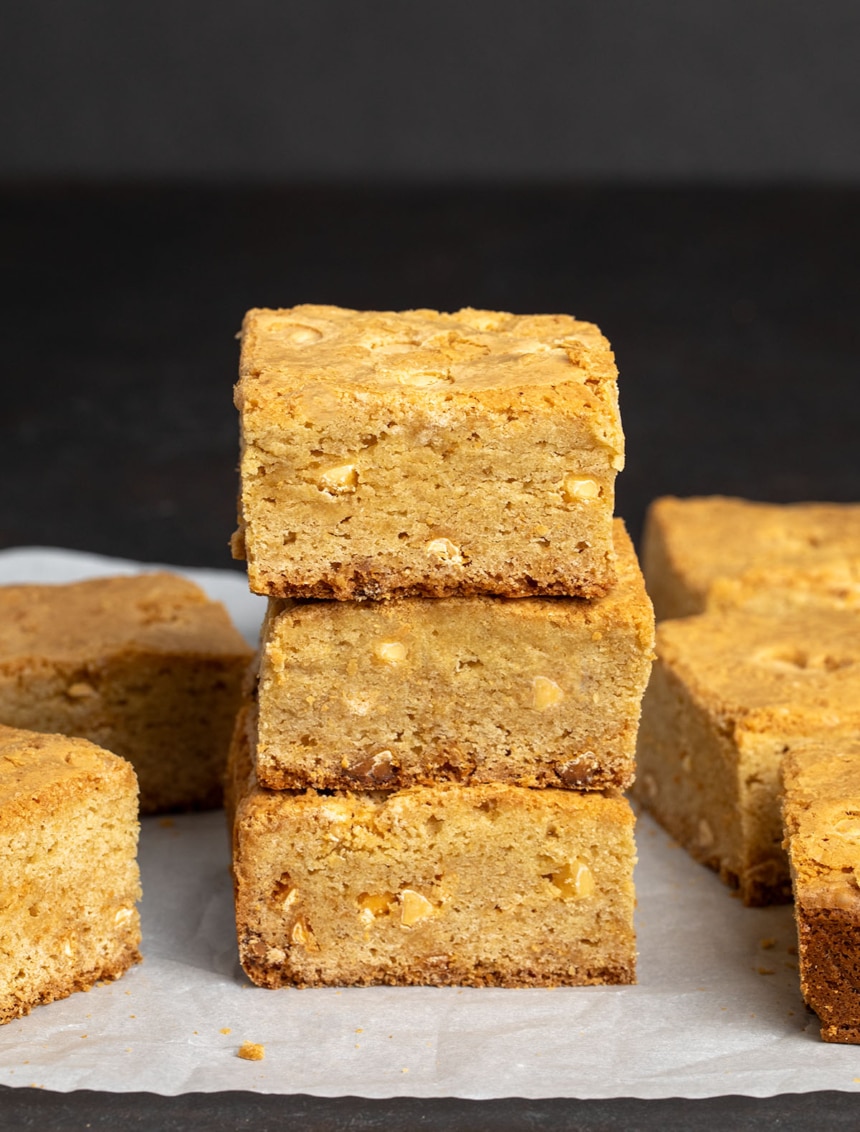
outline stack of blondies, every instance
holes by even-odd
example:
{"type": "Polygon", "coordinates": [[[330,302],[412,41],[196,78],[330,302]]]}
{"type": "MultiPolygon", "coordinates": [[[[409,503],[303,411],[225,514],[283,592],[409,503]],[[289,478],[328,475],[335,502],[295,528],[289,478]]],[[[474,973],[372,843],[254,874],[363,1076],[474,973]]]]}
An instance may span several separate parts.
{"type": "Polygon", "coordinates": [[[653,616],[630,540],[614,513],[614,479],[624,460],[613,354],[597,328],[567,316],[517,316],[489,311],[369,313],[319,306],[250,311],[244,323],[237,402],[242,422],[240,525],[233,551],[247,560],[251,589],[269,597],[256,678],[235,733],[229,783],[240,956],[246,971],[260,985],[411,983],[519,986],[632,982],[635,976],[633,816],[621,792],[631,783],[640,706],[653,654],[653,616]]]}

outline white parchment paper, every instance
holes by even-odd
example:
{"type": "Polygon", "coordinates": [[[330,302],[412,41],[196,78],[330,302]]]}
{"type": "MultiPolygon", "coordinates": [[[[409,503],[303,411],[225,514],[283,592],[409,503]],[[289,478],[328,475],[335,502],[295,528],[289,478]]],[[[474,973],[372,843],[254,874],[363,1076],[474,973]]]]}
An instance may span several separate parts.
{"type": "MultiPolygon", "coordinates": [[[[645,815],[638,821],[639,983],[634,987],[515,990],[436,988],[370,988],[270,991],[253,987],[241,971],[236,954],[227,836],[223,812],[143,821],[140,855],[143,880],[143,962],[118,981],[46,1006],[0,1029],[0,1083],[65,1091],[79,1088],[168,1094],[232,1089],[331,1096],[579,1097],[693,1098],[729,1094],[759,1096],[827,1089],[850,1091],[860,1088],[860,1048],[821,1044],[815,1017],[806,1011],[799,994],[791,908],[747,909],[707,870],[696,864],[645,815]],[[265,1045],[264,1061],[239,1060],[238,1047],[245,1040],[265,1045]]],[[[0,581],[60,581],[140,569],[136,564],[63,551],[30,549],[0,552],[0,581]]],[[[243,632],[254,641],[263,601],[248,594],[243,575],[226,571],[182,570],[227,605],[243,632]]]]}

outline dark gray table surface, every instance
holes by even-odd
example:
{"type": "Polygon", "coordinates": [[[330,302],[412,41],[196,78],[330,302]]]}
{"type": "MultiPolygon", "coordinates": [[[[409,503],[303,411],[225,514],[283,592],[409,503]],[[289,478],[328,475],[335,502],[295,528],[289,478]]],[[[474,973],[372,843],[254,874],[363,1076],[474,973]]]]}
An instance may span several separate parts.
{"type": "MultiPolygon", "coordinates": [[[[1,189],[3,409],[0,419],[0,546],[55,545],[183,565],[231,566],[227,544],[235,513],[237,433],[231,394],[238,353],[233,336],[247,306],[323,302],[365,308],[481,306],[519,311],[566,311],[599,323],[617,349],[629,465],[618,481],[618,510],[638,536],[647,502],[658,494],[724,493],[777,501],[800,499],[860,500],[860,388],[856,324],[860,295],[860,191],[844,189],[543,187],[406,189],[360,186],[283,188],[69,187],[19,186],[1,189]]],[[[860,1099],[848,1094],[819,1093],[763,1099],[582,1101],[335,1100],[228,1093],[176,1097],[0,1089],[0,1128],[276,1129],[524,1128],[543,1129],[855,1128],[860,1126],[860,1099]]]]}

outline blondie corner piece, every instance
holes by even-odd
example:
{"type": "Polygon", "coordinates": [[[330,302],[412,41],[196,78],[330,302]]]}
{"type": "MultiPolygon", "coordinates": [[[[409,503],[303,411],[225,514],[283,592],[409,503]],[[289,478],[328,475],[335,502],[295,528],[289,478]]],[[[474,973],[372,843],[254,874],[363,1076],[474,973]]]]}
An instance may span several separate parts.
{"type": "Polygon", "coordinates": [[[643,570],[658,620],[685,617],[711,608],[742,607],[752,612],[777,613],[802,605],[858,608],[860,598],[860,504],[814,503],[771,504],[721,496],[680,498],[668,496],[655,500],[648,510],[643,538],[643,570]]]}
{"type": "Polygon", "coordinates": [[[84,740],[18,730],[0,725],[0,1004],[0,1024],[30,1012],[33,1006],[68,996],[74,991],[90,989],[97,981],[115,979],[139,959],[140,928],[136,902],[141,896],[136,854],[138,833],[136,777],[130,764],[84,740]]]}
{"type": "Polygon", "coordinates": [[[666,621],[657,625],[657,656],[643,704],[637,751],[636,795],[661,823],[697,859],[715,869],[727,883],[739,886],[745,904],[757,905],[790,900],[790,877],[783,843],[779,775],[782,756],[805,739],[860,727],[860,614],[828,609],[805,609],[780,618],[759,616],[736,610],[666,621]]]}
{"type": "Polygon", "coordinates": [[[787,847],[792,868],[801,988],[805,1001],[819,1016],[823,1041],[860,1044],[860,736],[854,735],[810,742],[786,755],[782,770],[785,793],[783,807],[787,847]]]}
{"type": "Polygon", "coordinates": [[[233,784],[227,790],[236,807],[233,831],[237,929],[241,962],[251,980],[264,987],[375,984],[490,985],[510,987],[632,983],[635,979],[633,814],[623,797],[499,785],[416,787],[388,795],[273,792],[257,786],[241,727],[232,762],[233,784]]]}
{"type": "Polygon", "coordinates": [[[428,310],[379,313],[307,305],[285,310],[251,310],[245,317],[236,403],[240,413],[241,459],[240,525],[233,552],[246,559],[251,590],[271,596],[348,599],[486,593],[513,596],[560,594],[592,597],[604,594],[615,579],[611,524],[616,473],[623,467],[624,444],[618,408],[617,373],[610,346],[595,326],[564,315],[521,316],[468,309],[450,315],[428,310]]]}
{"type": "Polygon", "coordinates": [[[165,572],[90,580],[66,585],[15,585],[0,587],[0,721],[12,726],[82,736],[131,761],[139,777],[142,813],[215,807],[221,804],[221,783],[244,674],[253,653],[232,624],[225,609],[188,580],[165,572]]]}
{"type": "Polygon", "coordinates": [[[628,787],[633,780],[636,734],[655,644],[653,615],[632,544],[620,520],[615,521],[619,580],[606,597],[585,601],[575,598],[452,597],[443,601],[418,597],[370,603],[272,600],[263,631],[256,725],[257,771],[261,783],[271,788],[396,789],[415,784],[501,782],[524,786],[550,786],[595,790],[628,787]]]}

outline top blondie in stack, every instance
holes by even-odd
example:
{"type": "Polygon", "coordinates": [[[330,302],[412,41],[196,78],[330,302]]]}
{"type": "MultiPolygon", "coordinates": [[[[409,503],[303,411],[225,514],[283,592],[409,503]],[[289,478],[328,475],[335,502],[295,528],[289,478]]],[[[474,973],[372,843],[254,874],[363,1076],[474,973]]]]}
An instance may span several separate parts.
{"type": "Polygon", "coordinates": [[[271,598],[264,628],[256,705],[249,705],[232,760],[237,918],[243,964],[259,983],[402,982],[529,984],[632,981],[634,966],[632,923],[632,818],[618,791],[631,783],[640,703],[651,660],[653,619],[631,543],[614,514],[614,478],[624,463],[616,371],[610,346],[595,327],[566,316],[517,316],[489,311],[366,313],[316,305],[254,311],[245,316],[238,398],[242,436],[240,523],[233,552],[247,559],[251,589],[271,598]]]}

